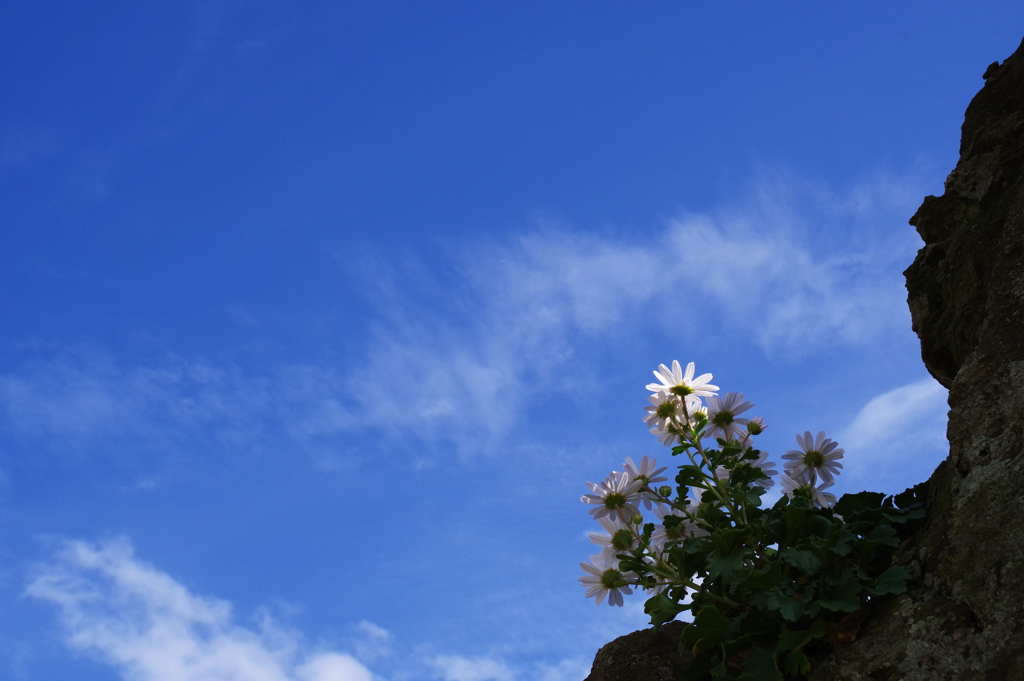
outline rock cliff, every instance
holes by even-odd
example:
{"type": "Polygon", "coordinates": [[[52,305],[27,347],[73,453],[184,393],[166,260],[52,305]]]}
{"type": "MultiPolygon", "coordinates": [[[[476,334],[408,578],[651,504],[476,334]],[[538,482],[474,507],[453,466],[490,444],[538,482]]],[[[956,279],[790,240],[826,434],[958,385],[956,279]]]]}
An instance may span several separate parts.
{"type": "MultiPolygon", "coordinates": [[[[878,604],[856,640],[816,660],[811,681],[929,681],[949,679],[1024,681],[1024,383],[1024,44],[1002,64],[994,63],[984,73],[985,85],[969,105],[963,126],[959,162],[947,179],[942,197],[928,196],[910,221],[926,243],[905,273],[914,329],[920,337],[924,362],[934,377],[949,389],[948,457],[929,479],[927,523],[902,545],[893,560],[910,568],[915,578],[908,593],[878,604]]],[[[638,632],[611,642],[598,653],[589,681],[634,681],[678,678],[678,670],[685,661],[648,633],[638,632]]]]}

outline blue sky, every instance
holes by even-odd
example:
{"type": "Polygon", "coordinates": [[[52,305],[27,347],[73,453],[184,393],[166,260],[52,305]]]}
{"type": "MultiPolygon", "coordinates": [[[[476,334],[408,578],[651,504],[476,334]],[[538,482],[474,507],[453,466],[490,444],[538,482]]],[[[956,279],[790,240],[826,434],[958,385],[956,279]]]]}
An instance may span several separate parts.
{"type": "Polygon", "coordinates": [[[641,422],[652,370],[676,358],[713,373],[722,390],[743,392],[769,424],[760,446],[778,455],[793,446],[796,432],[824,429],[847,450],[839,491],[898,491],[926,478],[944,455],[945,392],[923,370],[901,279],[921,242],[906,221],[955,165],[963,113],[989,63],[1006,58],[1020,43],[1024,7],[1015,2],[761,3],[350,0],[342,3],[206,0],[63,3],[42,1],[0,5],[0,380],[0,678],[16,680],[147,681],[580,681],[601,644],[644,625],[641,598],[615,610],[585,600],[577,581],[593,527],[578,496],[629,456],[666,456],[641,422]]]}

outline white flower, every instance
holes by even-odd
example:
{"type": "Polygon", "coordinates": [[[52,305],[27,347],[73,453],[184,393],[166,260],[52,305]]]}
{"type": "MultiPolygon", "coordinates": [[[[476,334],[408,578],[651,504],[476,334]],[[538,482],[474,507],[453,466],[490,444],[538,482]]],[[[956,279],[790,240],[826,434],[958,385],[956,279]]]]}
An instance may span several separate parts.
{"type": "Polygon", "coordinates": [[[621,519],[613,516],[598,518],[599,523],[605,531],[604,533],[598,532],[591,532],[588,536],[590,541],[604,548],[610,548],[613,555],[632,551],[638,542],[636,536],[621,519]]]}
{"type": "Polygon", "coordinates": [[[585,494],[580,498],[583,503],[597,506],[588,512],[597,519],[610,515],[614,517],[620,513],[627,518],[640,514],[635,502],[641,501],[639,491],[642,485],[640,481],[632,481],[628,473],[613,471],[605,480],[600,483],[587,482],[586,484],[594,494],[585,494]]]}
{"type": "Polygon", "coordinates": [[[607,594],[610,606],[623,606],[624,602],[622,593],[633,594],[628,584],[634,583],[638,576],[632,572],[621,572],[618,568],[618,560],[605,552],[590,556],[590,563],[581,562],[580,566],[587,574],[578,578],[581,585],[587,588],[585,598],[596,597],[596,604],[600,605],[607,594]]]}
{"type": "Polygon", "coordinates": [[[806,476],[806,471],[796,474],[791,474],[787,469],[780,478],[780,488],[783,494],[792,499],[795,490],[805,485],[809,484],[809,480],[806,476]]]}
{"type": "Polygon", "coordinates": [[[780,487],[783,493],[792,500],[796,489],[807,489],[811,495],[812,503],[820,509],[835,503],[836,496],[824,490],[832,486],[831,482],[823,482],[817,486],[813,486],[806,471],[792,476],[788,471],[780,477],[780,487]]]}
{"type": "Polygon", "coordinates": [[[659,427],[663,428],[675,420],[683,421],[684,415],[682,409],[682,400],[673,394],[666,392],[657,392],[648,397],[651,406],[645,407],[646,415],[644,419],[645,424],[652,428],[659,427]]]}
{"type": "Polygon", "coordinates": [[[832,505],[835,503],[836,499],[835,495],[831,493],[822,491],[832,486],[832,483],[824,483],[824,482],[811,489],[812,500],[817,507],[824,508],[832,505]]]}
{"type": "MultiPolygon", "coordinates": [[[[655,483],[666,482],[669,478],[659,475],[668,469],[665,467],[656,470],[656,460],[645,455],[641,459],[639,467],[633,462],[631,458],[627,457],[624,463],[625,472],[633,479],[640,481],[652,489],[655,483]]],[[[645,508],[651,509],[652,503],[658,501],[657,495],[652,491],[642,493],[641,499],[645,508]]]]}
{"type": "Polygon", "coordinates": [[[755,484],[766,489],[773,487],[775,483],[771,476],[777,475],[778,471],[775,469],[776,463],[768,460],[769,452],[763,451],[757,459],[753,461],[748,460],[744,462],[762,471],[768,477],[754,481],[755,484]]]}
{"type": "Polygon", "coordinates": [[[698,411],[702,411],[703,407],[700,398],[691,395],[685,398],[685,411],[684,407],[684,399],[674,394],[665,391],[655,393],[648,398],[651,405],[645,407],[646,415],[643,422],[652,428],[664,428],[674,423],[689,423],[695,416],[698,411]]]}
{"type": "Polygon", "coordinates": [[[651,536],[651,543],[655,550],[660,553],[668,541],[679,541],[685,538],[707,536],[707,532],[698,527],[696,523],[687,519],[669,531],[664,525],[664,517],[672,515],[684,517],[684,513],[689,514],[695,513],[698,507],[692,504],[687,504],[685,513],[674,508],[663,506],[656,507],[653,511],[659,522],[651,536]]]}
{"type": "Polygon", "coordinates": [[[646,388],[654,392],[668,392],[681,397],[692,395],[697,397],[713,395],[719,388],[706,382],[713,378],[711,373],[704,374],[694,379],[695,364],[690,361],[684,374],[678,361],[673,361],[671,370],[663,364],[653,373],[661,384],[648,384],[646,388]]]}
{"type": "Polygon", "coordinates": [[[671,447],[675,446],[679,441],[680,434],[674,425],[669,425],[665,428],[659,427],[651,428],[650,432],[657,437],[660,443],[666,446],[671,447]]]}
{"type": "Polygon", "coordinates": [[[637,480],[641,480],[650,486],[654,483],[667,481],[668,477],[660,476],[660,474],[667,470],[667,467],[656,468],[657,464],[656,459],[644,455],[641,459],[639,466],[634,463],[630,457],[626,458],[624,464],[625,469],[632,479],[637,480]]]}
{"type": "Polygon", "coordinates": [[[746,426],[751,420],[747,418],[741,418],[737,416],[755,406],[749,402],[743,402],[743,393],[729,393],[722,397],[711,395],[706,398],[708,411],[708,427],[706,431],[707,436],[712,437],[720,436],[726,441],[743,439],[748,433],[746,426]]]}
{"type": "Polygon", "coordinates": [[[797,435],[796,440],[802,450],[790,450],[781,457],[788,462],[784,464],[786,472],[792,475],[808,474],[808,481],[813,481],[816,475],[829,484],[834,483],[834,475],[838,475],[843,466],[837,461],[844,456],[844,451],[832,440],[825,437],[824,431],[819,431],[816,437],[812,437],[810,431],[805,431],[804,435],[797,435]]]}

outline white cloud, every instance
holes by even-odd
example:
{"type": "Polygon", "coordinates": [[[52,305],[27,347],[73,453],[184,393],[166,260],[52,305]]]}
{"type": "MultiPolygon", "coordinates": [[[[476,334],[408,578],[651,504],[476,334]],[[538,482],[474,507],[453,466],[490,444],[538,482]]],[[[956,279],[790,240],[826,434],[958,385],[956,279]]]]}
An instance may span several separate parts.
{"type": "MultiPolygon", "coordinates": [[[[283,366],[266,376],[252,375],[233,367],[218,367],[206,361],[171,358],[156,366],[121,366],[107,357],[84,354],[67,354],[53,361],[36,363],[15,374],[0,375],[0,427],[19,438],[31,440],[60,451],[121,453],[239,451],[264,450],[284,440],[310,452],[338,451],[331,439],[353,427],[354,417],[341,405],[346,393],[343,380],[332,369],[307,365],[283,366]]],[[[157,479],[148,479],[146,487],[158,486],[157,479]]]]}
{"type": "Polygon", "coordinates": [[[912,257],[920,241],[905,224],[920,192],[899,190],[911,184],[882,176],[842,194],[782,177],[762,180],[749,200],[731,209],[670,219],[661,229],[616,236],[549,227],[497,243],[471,245],[465,250],[451,281],[440,282],[422,274],[422,265],[384,274],[377,304],[380,314],[367,361],[352,383],[363,422],[380,425],[393,423],[398,413],[413,430],[452,439],[465,450],[486,447],[510,432],[532,391],[550,389],[550,379],[571,360],[583,336],[618,334],[624,328],[648,328],[676,332],[685,319],[688,333],[725,334],[758,344],[766,354],[800,355],[870,343],[904,325],[908,316],[900,270],[912,257]],[[415,376],[415,391],[395,390],[394,376],[415,376]]]}
{"type": "Polygon", "coordinates": [[[511,433],[532,396],[597,380],[585,371],[564,371],[578,349],[631,328],[676,334],[684,318],[688,333],[744,339],[771,355],[797,355],[871,343],[905,325],[907,316],[901,270],[919,244],[916,235],[903,225],[919,194],[908,181],[879,176],[841,193],[788,177],[763,175],[746,200],[722,210],[678,216],[653,229],[613,235],[541,225],[530,233],[468,246],[454,261],[430,267],[408,258],[396,265],[377,264],[371,280],[379,285],[362,358],[347,358],[347,365],[290,365],[258,375],[201,361],[173,359],[153,367],[123,367],[101,358],[60,361],[0,377],[0,424],[23,437],[39,437],[81,448],[134,451],[263,448],[272,442],[311,452],[325,461],[343,449],[337,439],[367,428],[457,447],[463,454],[491,450],[511,433]]]}
{"type": "Polygon", "coordinates": [[[944,436],[948,410],[947,400],[948,391],[931,377],[893,389],[870,400],[858,413],[837,439],[846,452],[843,461],[845,474],[854,482],[865,484],[874,490],[882,480],[893,487],[886,491],[894,492],[926,479],[937,464],[948,455],[948,443],[944,436]]]}
{"type": "Polygon", "coordinates": [[[430,665],[437,671],[438,677],[444,681],[514,681],[515,675],[511,669],[503,663],[492,658],[484,657],[437,656],[430,660],[430,665]]]}
{"type": "Polygon", "coordinates": [[[170,576],[138,560],[126,539],[97,544],[78,541],[68,542],[55,561],[42,567],[27,589],[27,595],[56,605],[68,646],[115,668],[125,681],[357,681],[373,681],[371,672],[349,655],[332,651],[306,652],[299,636],[279,626],[265,614],[254,628],[235,624],[229,603],[195,595],[170,576]]]}
{"type": "Polygon", "coordinates": [[[531,677],[537,681],[581,681],[589,675],[592,669],[592,662],[579,658],[565,659],[554,665],[541,665],[536,674],[531,677]]]}
{"type": "Polygon", "coordinates": [[[356,660],[349,656],[337,653],[323,653],[313,657],[296,670],[298,678],[304,681],[372,681],[372,674],[356,660]]]}

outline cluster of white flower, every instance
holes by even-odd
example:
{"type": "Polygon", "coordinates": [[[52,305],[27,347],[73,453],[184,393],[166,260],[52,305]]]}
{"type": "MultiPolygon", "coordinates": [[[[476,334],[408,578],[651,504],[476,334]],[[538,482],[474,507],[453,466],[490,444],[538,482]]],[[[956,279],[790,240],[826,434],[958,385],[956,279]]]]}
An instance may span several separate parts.
{"type": "MultiPolygon", "coordinates": [[[[607,595],[609,605],[623,605],[623,594],[631,594],[639,579],[635,573],[619,569],[619,555],[635,552],[642,539],[643,516],[639,507],[652,511],[657,521],[645,547],[645,562],[654,567],[668,543],[707,535],[698,514],[702,500],[701,490],[694,490],[695,503],[688,498],[671,499],[672,488],[655,484],[666,482],[665,467],[657,468],[656,460],[644,455],[638,465],[627,456],[622,471],[612,471],[604,481],[585,483],[592,493],[581,496],[581,502],[593,506],[589,512],[605,530],[588,535],[602,550],[580,565],[586,574],[579,578],[588,598],[594,597],[599,605],[607,595]],[[676,516],[666,527],[665,518],[676,516]]],[[[729,393],[719,398],[710,372],[694,378],[695,364],[689,362],[684,373],[678,360],[670,368],[663,364],[653,373],[659,382],[646,385],[652,393],[644,422],[664,446],[690,445],[703,455],[703,439],[730,446],[741,453],[708,471],[709,481],[717,485],[728,483],[733,469],[747,465],[762,472],[750,483],[766,489],[773,487],[776,463],[768,460],[768,453],[753,450],[752,439],[766,428],[761,417],[742,417],[755,405],[745,401],[742,393],[729,393]]],[[[791,499],[798,488],[808,491],[815,506],[825,507],[835,503],[835,496],[825,491],[839,472],[844,451],[822,431],[814,438],[809,431],[795,437],[800,449],[787,451],[779,488],[791,499]]],[[[670,576],[645,587],[656,593],[669,586],[670,576]]]]}

